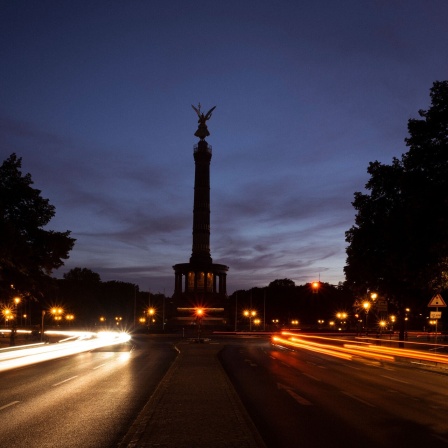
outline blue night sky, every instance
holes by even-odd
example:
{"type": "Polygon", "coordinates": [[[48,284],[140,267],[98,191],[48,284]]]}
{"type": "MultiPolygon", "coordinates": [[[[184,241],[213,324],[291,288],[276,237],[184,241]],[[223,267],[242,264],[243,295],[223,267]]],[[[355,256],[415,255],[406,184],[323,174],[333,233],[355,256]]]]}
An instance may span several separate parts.
{"type": "Polygon", "coordinates": [[[265,286],[275,279],[290,278],[300,285],[317,279],[334,284],[344,280],[345,232],[353,225],[355,212],[351,204],[355,191],[364,191],[369,161],[388,163],[406,151],[407,121],[429,106],[429,89],[434,81],[448,79],[448,1],[442,0],[185,1],[9,0],[0,4],[0,162],[14,152],[22,159],[23,173],[31,173],[36,188],[56,207],[56,215],[47,228],[59,231],[71,230],[77,241],[64,267],[53,274],[58,277],[73,267],[86,267],[100,274],[102,281],[115,280],[137,283],[141,289],[172,294],[174,287],[174,264],[188,262],[191,252],[194,173],[193,146],[196,142],[197,117],[190,105],[201,103],[205,111],[217,105],[208,126],[213,153],[211,165],[211,253],[214,262],[228,265],[227,292],[265,286]]]}

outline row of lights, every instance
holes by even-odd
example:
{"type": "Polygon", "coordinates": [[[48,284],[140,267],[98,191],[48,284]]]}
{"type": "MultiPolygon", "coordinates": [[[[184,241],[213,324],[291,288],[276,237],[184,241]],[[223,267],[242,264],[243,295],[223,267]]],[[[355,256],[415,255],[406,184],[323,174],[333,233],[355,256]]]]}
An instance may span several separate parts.
{"type": "MultiPolygon", "coordinates": [[[[70,322],[74,320],[75,318],[74,314],[69,313],[65,314],[62,308],[53,307],[49,311],[55,321],[61,321],[64,319],[70,322]]],[[[15,319],[17,314],[17,306],[21,300],[19,297],[14,298],[15,308],[15,313],[10,307],[4,307],[1,312],[5,320],[6,325],[10,321],[15,319]]],[[[22,317],[27,319],[27,314],[23,314],[22,317]]]]}

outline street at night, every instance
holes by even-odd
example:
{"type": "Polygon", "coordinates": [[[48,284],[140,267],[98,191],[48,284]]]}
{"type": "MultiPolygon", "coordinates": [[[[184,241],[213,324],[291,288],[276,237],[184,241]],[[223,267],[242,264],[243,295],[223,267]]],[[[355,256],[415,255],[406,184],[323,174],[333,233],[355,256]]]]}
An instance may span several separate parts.
{"type": "Polygon", "coordinates": [[[447,0],[370,2],[298,1],[156,2],[87,1],[4,1],[0,7],[2,76],[0,118],[0,448],[448,448],[448,117],[447,0]]]}
{"type": "MultiPolygon", "coordinates": [[[[448,446],[447,371],[442,364],[435,368],[428,362],[420,362],[384,355],[360,356],[335,356],[310,350],[272,343],[270,336],[238,335],[221,336],[211,335],[202,345],[174,336],[137,336],[129,343],[93,350],[0,373],[2,388],[0,395],[0,445],[11,447],[109,447],[118,446],[133,424],[177,356],[176,346],[182,351],[187,344],[192,352],[210,344],[216,346],[223,367],[266,447],[351,447],[448,446]]],[[[326,344],[330,353],[332,345],[326,344]]],[[[215,413],[212,407],[207,413],[215,413]]]]}
{"type": "Polygon", "coordinates": [[[70,356],[0,373],[0,382],[2,386],[0,394],[0,447],[21,448],[27,446],[35,448],[46,447],[110,447],[118,445],[139,411],[145,404],[176,355],[169,340],[155,337],[136,339],[130,344],[108,347],[93,351],[70,356]]]}
{"type": "Polygon", "coordinates": [[[236,343],[228,344],[222,352],[221,357],[224,365],[268,447],[358,447],[437,446],[448,446],[447,370],[431,370],[419,368],[414,363],[386,362],[364,358],[347,360],[304,350],[292,351],[281,348],[261,339],[244,339],[236,343]]]}

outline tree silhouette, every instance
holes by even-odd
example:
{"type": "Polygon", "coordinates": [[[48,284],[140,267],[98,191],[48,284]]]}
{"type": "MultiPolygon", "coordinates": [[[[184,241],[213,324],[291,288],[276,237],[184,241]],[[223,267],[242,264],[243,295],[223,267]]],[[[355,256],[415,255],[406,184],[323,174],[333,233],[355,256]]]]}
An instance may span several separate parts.
{"type": "Polygon", "coordinates": [[[448,81],[434,83],[430,91],[431,105],[427,111],[419,110],[420,119],[411,119],[408,123],[409,137],[404,140],[409,149],[400,159],[394,158],[390,166],[376,161],[370,163],[367,171],[371,176],[366,185],[367,193],[356,192],[353,205],[357,212],[354,226],[346,232],[347,250],[347,261],[345,271],[347,284],[359,295],[365,294],[370,289],[394,302],[400,308],[411,305],[425,306],[432,294],[446,290],[448,286],[448,81]]]}
{"type": "Polygon", "coordinates": [[[3,297],[8,294],[13,284],[15,294],[28,295],[36,298],[41,297],[44,290],[51,282],[50,274],[55,269],[63,265],[63,260],[68,258],[68,254],[76,240],[70,237],[70,231],[60,232],[43,229],[55,215],[55,208],[48,200],[41,197],[41,191],[32,187],[33,182],[30,174],[22,175],[21,168],[21,160],[14,153],[0,165],[0,287],[3,297]]]}

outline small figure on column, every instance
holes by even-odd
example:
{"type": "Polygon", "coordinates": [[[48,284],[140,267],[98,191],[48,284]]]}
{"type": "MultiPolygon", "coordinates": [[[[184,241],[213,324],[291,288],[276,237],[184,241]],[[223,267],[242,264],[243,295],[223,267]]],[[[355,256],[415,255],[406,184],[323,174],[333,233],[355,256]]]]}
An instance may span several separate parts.
{"type": "Polygon", "coordinates": [[[201,106],[199,102],[198,107],[199,108],[197,108],[192,105],[192,107],[195,111],[197,114],[199,119],[198,120],[199,125],[197,130],[194,135],[202,140],[206,137],[210,135],[206,123],[211,117],[213,110],[217,107],[215,106],[211,109],[204,115],[205,114],[201,112],[201,106]]]}

